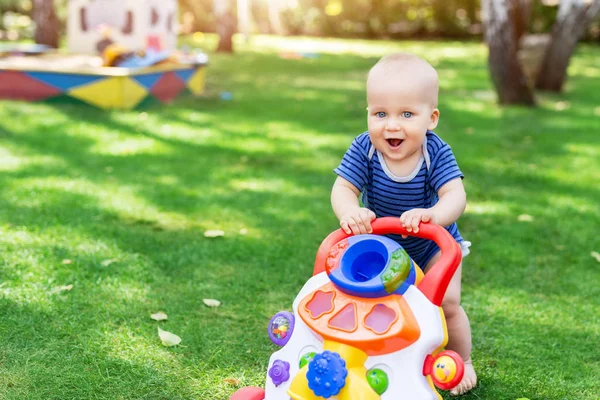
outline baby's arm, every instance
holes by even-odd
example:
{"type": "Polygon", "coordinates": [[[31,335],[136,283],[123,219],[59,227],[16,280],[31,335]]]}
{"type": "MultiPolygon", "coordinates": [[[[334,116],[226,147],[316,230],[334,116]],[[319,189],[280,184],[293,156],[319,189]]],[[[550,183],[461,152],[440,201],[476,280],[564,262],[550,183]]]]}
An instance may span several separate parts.
{"type": "Polygon", "coordinates": [[[375,214],[366,208],[361,208],[358,199],[360,192],[352,183],[340,176],[338,176],[333,186],[331,194],[331,201],[333,210],[335,214],[340,221],[340,226],[346,233],[363,234],[372,232],[371,221],[376,218],[375,214]]]}
{"type": "Polygon", "coordinates": [[[432,207],[428,209],[416,208],[403,213],[400,219],[404,227],[410,232],[419,232],[418,226],[420,222],[429,222],[438,224],[442,226],[448,226],[455,222],[461,216],[465,209],[466,205],[466,195],[461,178],[456,178],[444,184],[438,191],[438,202],[432,207]]]}

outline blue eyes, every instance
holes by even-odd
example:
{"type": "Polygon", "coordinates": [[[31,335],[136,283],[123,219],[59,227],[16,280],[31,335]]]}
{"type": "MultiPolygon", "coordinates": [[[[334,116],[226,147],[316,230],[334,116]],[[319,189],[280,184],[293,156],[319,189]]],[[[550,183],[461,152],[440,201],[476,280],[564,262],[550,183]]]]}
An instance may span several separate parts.
{"type": "MultiPolygon", "coordinates": [[[[413,115],[413,113],[411,112],[405,111],[401,114],[403,118],[411,118],[413,115]]],[[[379,118],[384,118],[388,115],[387,114],[386,112],[379,111],[381,112],[376,112],[375,115],[379,118]]]]}

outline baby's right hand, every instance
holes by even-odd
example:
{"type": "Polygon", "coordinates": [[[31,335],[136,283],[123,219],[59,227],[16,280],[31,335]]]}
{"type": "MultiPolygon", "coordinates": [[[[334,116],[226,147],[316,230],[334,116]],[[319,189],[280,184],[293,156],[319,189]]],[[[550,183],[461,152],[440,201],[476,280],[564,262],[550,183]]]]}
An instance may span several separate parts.
{"type": "Polygon", "coordinates": [[[348,234],[361,234],[372,233],[371,221],[377,218],[376,217],[375,213],[370,210],[366,208],[360,208],[353,211],[347,213],[342,216],[340,220],[340,225],[343,230],[348,234]]]}

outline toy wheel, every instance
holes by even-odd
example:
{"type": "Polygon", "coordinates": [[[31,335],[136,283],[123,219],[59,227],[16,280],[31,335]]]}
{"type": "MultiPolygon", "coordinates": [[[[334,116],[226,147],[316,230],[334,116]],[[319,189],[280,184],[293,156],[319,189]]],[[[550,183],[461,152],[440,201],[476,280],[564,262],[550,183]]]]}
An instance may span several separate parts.
{"type": "Polygon", "coordinates": [[[261,388],[255,387],[246,387],[240,389],[233,394],[230,398],[230,400],[264,400],[265,394],[265,390],[261,388]]]}

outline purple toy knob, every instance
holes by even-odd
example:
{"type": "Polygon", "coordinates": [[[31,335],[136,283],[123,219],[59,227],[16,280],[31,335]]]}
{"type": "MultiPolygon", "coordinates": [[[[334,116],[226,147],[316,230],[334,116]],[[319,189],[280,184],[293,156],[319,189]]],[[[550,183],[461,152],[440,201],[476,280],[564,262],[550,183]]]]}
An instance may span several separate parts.
{"type": "Polygon", "coordinates": [[[290,365],[288,362],[278,359],[273,362],[271,367],[268,372],[269,377],[272,379],[273,383],[277,386],[287,381],[290,377],[289,371],[290,365]]]}
{"type": "Polygon", "coordinates": [[[285,311],[281,311],[276,314],[271,318],[268,329],[268,333],[270,338],[273,343],[279,346],[285,346],[291,337],[294,327],[295,322],[294,316],[292,313],[285,311]]]}

